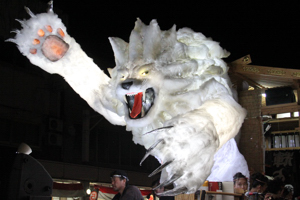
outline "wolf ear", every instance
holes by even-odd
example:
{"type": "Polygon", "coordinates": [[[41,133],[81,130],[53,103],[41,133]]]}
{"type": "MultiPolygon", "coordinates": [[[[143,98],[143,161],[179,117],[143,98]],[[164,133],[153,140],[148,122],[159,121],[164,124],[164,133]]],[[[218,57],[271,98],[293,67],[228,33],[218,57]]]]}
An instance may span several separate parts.
{"type": "Polygon", "coordinates": [[[127,43],[123,40],[119,38],[113,37],[109,37],[109,40],[113,49],[115,60],[116,66],[123,66],[128,60],[128,43],[127,43]]]}
{"type": "Polygon", "coordinates": [[[109,74],[112,79],[112,72],[113,68],[107,68],[109,74]]]}

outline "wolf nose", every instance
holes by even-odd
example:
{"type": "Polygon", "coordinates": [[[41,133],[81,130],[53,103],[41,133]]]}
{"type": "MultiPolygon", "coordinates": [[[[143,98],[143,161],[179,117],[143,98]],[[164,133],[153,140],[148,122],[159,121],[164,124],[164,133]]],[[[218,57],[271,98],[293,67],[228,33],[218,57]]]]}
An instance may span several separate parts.
{"type": "Polygon", "coordinates": [[[126,90],[128,90],[131,86],[133,83],[133,81],[128,81],[130,82],[125,82],[121,84],[122,88],[126,90]]]}

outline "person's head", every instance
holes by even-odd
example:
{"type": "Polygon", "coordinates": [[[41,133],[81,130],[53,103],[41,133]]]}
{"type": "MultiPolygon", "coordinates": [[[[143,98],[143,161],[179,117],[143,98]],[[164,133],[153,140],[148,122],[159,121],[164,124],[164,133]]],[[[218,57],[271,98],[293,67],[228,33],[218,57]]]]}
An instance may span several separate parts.
{"type": "Polygon", "coordinates": [[[260,173],[255,173],[251,175],[251,180],[250,191],[254,192],[263,193],[267,187],[268,185],[268,178],[262,174],[260,173]]]}
{"type": "Polygon", "coordinates": [[[128,184],[128,182],[129,180],[126,172],[122,170],[116,170],[114,171],[110,174],[112,187],[113,187],[113,190],[117,191],[121,193],[122,193],[125,188],[128,184]]]}
{"type": "Polygon", "coordinates": [[[284,187],[283,194],[282,193],[282,198],[285,200],[292,200],[293,198],[294,191],[294,187],[290,184],[286,184],[284,187]]]}
{"type": "Polygon", "coordinates": [[[268,186],[266,190],[267,195],[268,193],[271,194],[272,199],[280,199],[282,196],[284,188],[284,184],[282,180],[277,178],[278,179],[271,180],[268,184],[268,186]]]}
{"type": "Polygon", "coordinates": [[[248,188],[248,182],[247,177],[242,174],[242,173],[239,172],[237,173],[233,176],[234,188],[235,193],[244,193],[248,188]]]}

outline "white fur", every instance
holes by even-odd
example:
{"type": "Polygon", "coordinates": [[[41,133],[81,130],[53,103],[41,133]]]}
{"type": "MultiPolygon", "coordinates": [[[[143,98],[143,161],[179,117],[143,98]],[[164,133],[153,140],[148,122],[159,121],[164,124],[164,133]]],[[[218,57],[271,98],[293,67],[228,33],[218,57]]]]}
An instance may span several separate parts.
{"type": "Polygon", "coordinates": [[[176,188],[186,187],[188,193],[195,192],[209,176],[213,179],[220,177],[217,181],[231,180],[234,173],[239,171],[248,175],[247,163],[239,153],[233,138],[238,132],[247,112],[232,98],[231,84],[227,74],[227,65],[222,59],[230,54],[222,49],[218,43],[188,28],[184,28],[177,31],[175,26],[167,31],[161,31],[155,19],[147,26],[138,19],[130,37],[131,42],[127,43],[118,38],[109,38],[115,54],[116,67],[110,71],[111,79],[103,73],[83,51],[73,38],[68,35],[65,27],[56,15],[50,12],[38,15],[24,22],[26,24],[14,40],[18,45],[20,51],[34,64],[48,72],[60,74],[88,104],[113,124],[126,125],[127,130],[133,132],[133,141],[148,148],[161,139],[165,140],[150,153],[162,163],[173,160],[172,164],[165,168],[161,177],[161,181],[167,180],[174,175],[181,176],[175,183],[176,188]],[[64,39],[70,46],[69,50],[61,60],[54,62],[47,60],[40,51],[35,55],[30,55],[29,50],[32,46],[31,41],[38,37],[35,32],[46,25],[51,25],[54,29],[62,28],[66,35],[64,39]],[[129,92],[142,92],[151,87],[155,92],[155,99],[154,104],[146,116],[140,119],[131,119],[123,96],[129,92]],[[132,79],[134,83],[127,92],[122,88],[121,84],[132,79]],[[173,126],[172,128],[146,134],[148,132],[166,126],[173,126]],[[222,152],[229,153],[225,163],[222,158],[222,152]],[[232,165],[232,161],[242,163],[237,167],[232,165]],[[224,173],[220,174],[219,166],[223,167],[224,173]]]}

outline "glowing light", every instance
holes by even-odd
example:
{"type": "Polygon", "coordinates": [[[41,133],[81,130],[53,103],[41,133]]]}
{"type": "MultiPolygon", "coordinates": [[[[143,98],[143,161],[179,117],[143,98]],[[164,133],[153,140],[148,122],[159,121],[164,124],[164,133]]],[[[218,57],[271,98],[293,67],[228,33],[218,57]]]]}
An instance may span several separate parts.
{"type": "Polygon", "coordinates": [[[279,113],[281,114],[276,114],[276,118],[278,119],[283,118],[290,118],[291,117],[291,113],[279,113]]]}
{"type": "Polygon", "coordinates": [[[91,189],[88,188],[86,191],[86,192],[89,196],[91,193],[91,189]]]}

